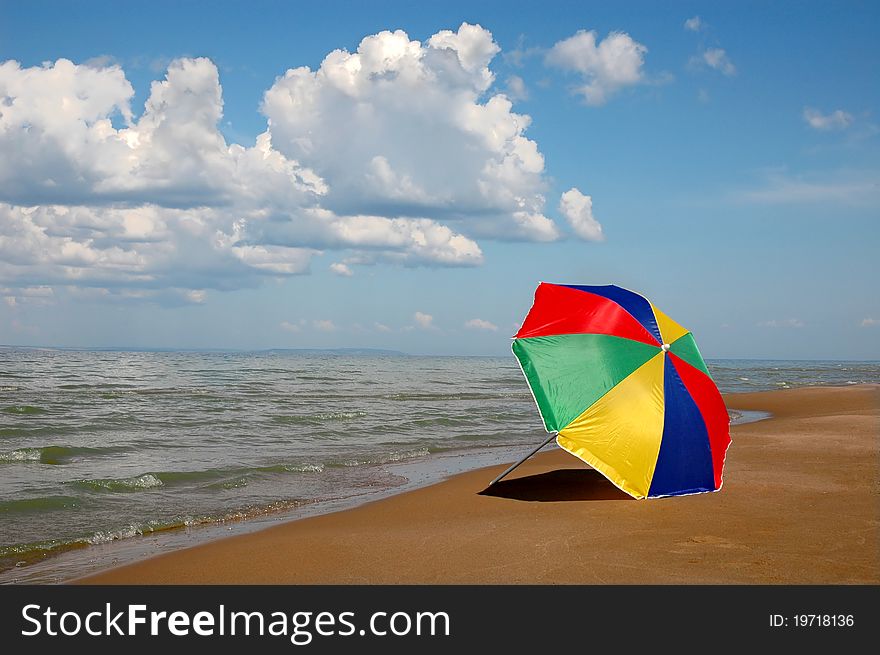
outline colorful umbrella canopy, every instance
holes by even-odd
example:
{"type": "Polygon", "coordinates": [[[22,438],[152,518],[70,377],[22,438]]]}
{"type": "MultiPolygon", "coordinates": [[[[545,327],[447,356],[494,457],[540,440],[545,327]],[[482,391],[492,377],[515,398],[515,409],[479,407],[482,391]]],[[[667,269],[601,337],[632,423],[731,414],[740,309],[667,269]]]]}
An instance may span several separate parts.
{"type": "Polygon", "coordinates": [[[530,387],[548,432],[555,432],[558,445],[595,468],[622,490],[636,498],[693,494],[721,489],[724,459],[730,441],[728,412],[690,332],[660,311],[643,296],[616,286],[582,286],[541,283],[536,291],[534,304],[511,345],[530,387]]]}

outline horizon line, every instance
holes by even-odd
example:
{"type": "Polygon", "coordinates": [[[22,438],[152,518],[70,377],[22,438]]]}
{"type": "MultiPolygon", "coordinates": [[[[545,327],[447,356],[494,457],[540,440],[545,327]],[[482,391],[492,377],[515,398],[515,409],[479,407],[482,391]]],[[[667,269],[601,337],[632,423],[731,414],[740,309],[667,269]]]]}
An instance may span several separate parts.
{"type": "MultiPolygon", "coordinates": [[[[0,344],[0,350],[39,350],[81,352],[131,352],[154,353],[265,353],[273,352],[326,353],[354,354],[358,353],[373,354],[382,354],[403,357],[461,357],[502,358],[501,354],[475,354],[453,353],[440,354],[414,353],[393,349],[351,346],[329,347],[301,347],[297,348],[287,347],[248,348],[216,347],[197,348],[193,347],[110,346],[65,346],[0,344]]],[[[707,357],[706,361],[741,361],[838,362],[880,363],[880,359],[824,358],[774,358],[753,356],[749,357],[719,357],[707,357]]]]}

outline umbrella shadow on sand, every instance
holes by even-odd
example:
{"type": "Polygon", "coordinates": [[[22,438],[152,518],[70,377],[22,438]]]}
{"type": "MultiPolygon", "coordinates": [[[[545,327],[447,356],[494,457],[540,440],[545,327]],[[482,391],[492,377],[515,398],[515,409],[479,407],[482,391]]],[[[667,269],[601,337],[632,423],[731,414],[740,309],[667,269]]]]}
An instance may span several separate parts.
{"type": "Polygon", "coordinates": [[[616,487],[595,469],[560,469],[511,479],[502,480],[480,492],[479,495],[505,498],[515,500],[538,502],[580,501],[623,500],[635,500],[627,494],[616,487]]]}

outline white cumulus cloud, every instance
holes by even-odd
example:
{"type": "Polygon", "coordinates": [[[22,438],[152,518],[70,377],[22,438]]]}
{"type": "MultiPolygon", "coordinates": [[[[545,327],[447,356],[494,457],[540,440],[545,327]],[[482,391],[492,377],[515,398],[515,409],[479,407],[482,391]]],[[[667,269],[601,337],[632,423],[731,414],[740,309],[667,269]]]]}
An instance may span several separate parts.
{"type": "Polygon", "coordinates": [[[313,320],[313,327],[320,331],[329,332],[336,331],[337,327],[332,320],[325,319],[313,320]]]}
{"type": "Polygon", "coordinates": [[[868,318],[864,318],[859,325],[862,327],[871,327],[880,326],[880,319],[868,318]]]}
{"type": "Polygon", "coordinates": [[[853,122],[853,115],[841,109],[825,114],[816,109],[807,107],[803,111],[803,120],[811,127],[818,130],[838,130],[848,128],[853,122]]]}
{"type": "Polygon", "coordinates": [[[604,105],[610,97],[621,88],[637,84],[643,80],[643,73],[642,69],[647,48],[631,38],[627,33],[613,32],[601,40],[597,40],[597,32],[581,30],[574,35],[555,44],[546,56],[546,63],[564,70],[580,73],[583,82],[574,91],[582,96],[588,105],[604,105]]]}
{"type": "Polygon", "coordinates": [[[471,329],[476,329],[490,331],[498,331],[498,326],[484,319],[475,318],[465,322],[464,327],[471,329]]]}
{"type": "Polygon", "coordinates": [[[338,263],[332,263],[329,268],[335,274],[339,276],[346,277],[353,277],[353,271],[344,263],[338,263]]]}
{"type": "MultiPolygon", "coordinates": [[[[268,125],[252,144],[228,143],[218,128],[223,115],[223,93],[216,65],[205,57],[172,60],[163,78],[153,82],[141,114],[132,109],[134,90],[121,67],[108,58],[77,65],[66,59],[27,68],[14,61],[0,62],[0,152],[16,155],[0,157],[0,284],[14,288],[39,285],[95,290],[93,298],[173,298],[175,302],[203,302],[206,290],[256,286],[265,278],[309,273],[312,260],[328,251],[345,251],[348,261],[439,266],[474,266],[484,261],[478,239],[553,241],[561,236],[555,222],[544,214],[547,183],[539,144],[525,136],[531,117],[513,112],[509,96],[490,92],[495,77],[489,65],[500,50],[489,31],[466,23],[455,31],[443,30],[421,43],[400,30],[366,36],[354,52],[334,49],[317,68],[295,67],[281,74],[265,93],[261,107],[268,125]]],[[[627,74],[626,35],[611,35],[596,47],[597,63],[582,68],[593,100],[640,76],[641,45],[633,44],[639,63],[627,74]]],[[[510,82],[511,97],[526,91],[510,82]]]]}
{"type": "Polygon", "coordinates": [[[514,113],[510,99],[500,94],[481,99],[495,79],[488,65],[499,50],[487,29],[465,23],[457,32],[441,31],[423,43],[412,41],[404,31],[384,32],[363,39],[355,52],[337,50],[329,54],[315,71],[303,67],[289,70],[264,94],[263,109],[270,121],[273,146],[286,157],[305,163],[329,185],[321,205],[335,213],[395,217],[429,217],[461,228],[473,237],[544,238],[550,231],[539,222],[522,216],[544,217],[544,160],[535,142],[524,136],[531,117],[514,113]]]}
{"type": "Polygon", "coordinates": [[[433,328],[433,316],[416,310],[413,317],[418,326],[424,329],[429,329],[433,328]]]}
{"type": "Polygon", "coordinates": [[[567,220],[576,234],[583,239],[593,241],[600,241],[605,240],[601,224],[594,218],[592,208],[592,197],[582,193],[575,187],[562,194],[559,207],[560,211],[567,220]]]}
{"type": "Polygon", "coordinates": [[[737,70],[726,51],[722,48],[710,48],[702,51],[699,55],[694,56],[690,61],[691,66],[698,69],[705,66],[718,71],[727,76],[731,76],[735,75],[737,70]]]}
{"type": "Polygon", "coordinates": [[[699,32],[706,26],[702,20],[699,16],[694,16],[684,21],[684,26],[685,30],[695,32],[699,32]]]}

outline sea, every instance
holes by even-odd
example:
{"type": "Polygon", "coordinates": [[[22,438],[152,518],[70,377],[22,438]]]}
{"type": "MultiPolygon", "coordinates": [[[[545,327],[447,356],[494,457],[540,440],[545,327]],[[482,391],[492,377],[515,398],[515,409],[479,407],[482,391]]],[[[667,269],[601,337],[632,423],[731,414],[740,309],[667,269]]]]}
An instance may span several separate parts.
{"type": "MultiPolygon", "coordinates": [[[[130,561],[226,535],[250,531],[282,521],[345,508],[437,481],[457,472],[515,460],[544,439],[545,434],[533,400],[514,357],[439,357],[368,351],[151,352],[0,348],[0,583],[59,583],[130,561]]],[[[880,382],[880,362],[828,361],[709,360],[710,371],[723,392],[758,391],[816,385],[849,385],[880,382]]],[[[760,414],[732,413],[733,422],[761,419],[760,414]]]]}

